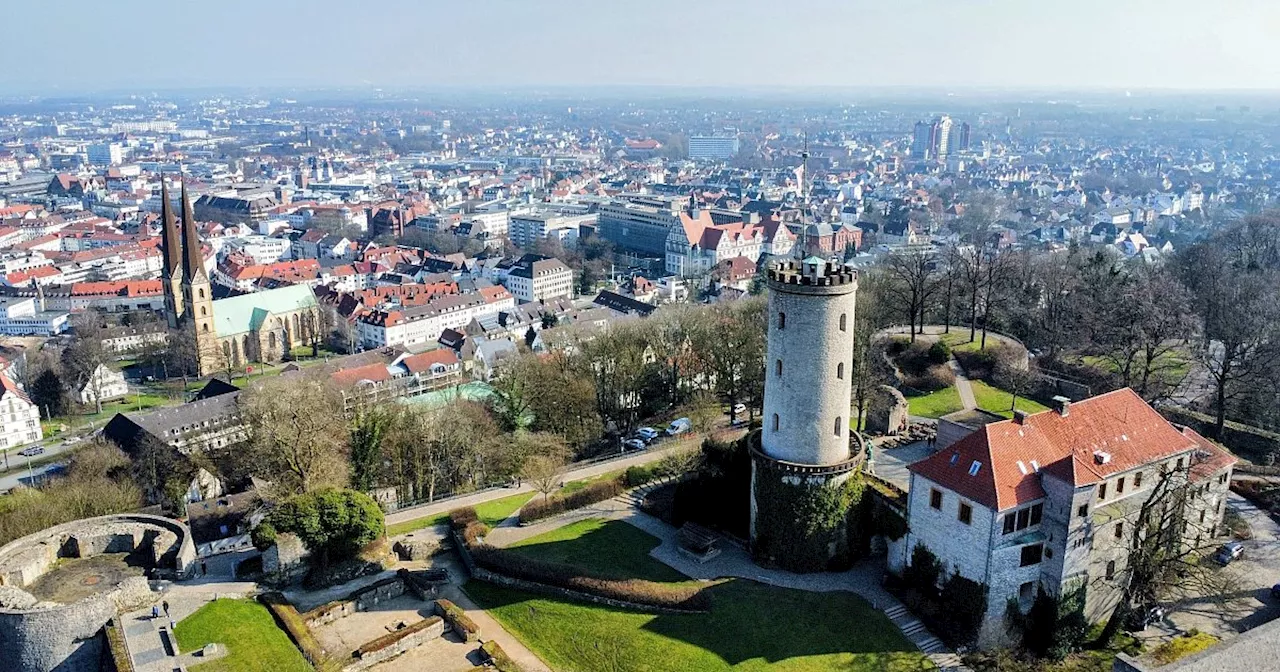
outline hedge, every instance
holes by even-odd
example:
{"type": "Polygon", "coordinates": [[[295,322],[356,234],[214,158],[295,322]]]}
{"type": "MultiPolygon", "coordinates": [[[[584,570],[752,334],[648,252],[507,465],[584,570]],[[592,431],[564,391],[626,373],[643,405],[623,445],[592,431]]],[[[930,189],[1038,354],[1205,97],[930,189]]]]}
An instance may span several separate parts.
{"type": "Polygon", "coordinates": [[[115,672],[134,672],[135,668],[124,641],[123,633],[117,618],[112,618],[104,629],[108,646],[108,651],[115,672]]]}
{"type": "Polygon", "coordinates": [[[436,611],[465,641],[472,642],[477,640],[480,634],[479,626],[461,609],[449,600],[441,598],[435,601],[436,611]]]}
{"type": "Polygon", "coordinates": [[[479,521],[479,517],[474,507],[467,506],[448,511],[448,517],[450,522],[450,526],[454,529],[461,530],[465,528],[468,524],[479,521]]]}
{"type": "Polygon", "coordinates": [[[491,640],[481,644],[481,649],[487,657],[489,662],[500,672],[523,672],[521,668],[507,655],[496,641],[491,640]]]}
{"type": "Polygon", "coordinates": [[[415,633],[426,629],[440,622],[442,618],[435,616],[431,616],[409,625],[401,629],[365,643],[360,648],[353,652],[353,657],[360,658],[386,648],[415,633]]]}
{"type": "Polygon", "coordinates": [[[623,476],[623,481],[626,487],[638,487],[646,484],[654,480],[660,476],[656,467],[638,465],[627,468],[623,476]]]}
{"type": "Polygon", "coordinates": [[[520,511],[520,523],[525,524],[580,508],[616,497],[625,491],[624,477],[594,482],[579,490],[567,495],[548,498],[543,500],[534,499],[524,505],[520,511]]]}
{"type": "Polygon", "coordinates": [[[477,520],[466,524],[460,531],[465,544],[469,546],[476,544],[479,539],[487,535],[490,530],[488,526],[477,520]]]}
{"type": "Polygon", "coordinates": [[[284,630],[310,663],[318,670],[324,671],[340,669],[339,665],[332,661],[313,634],[305,620],[292,604],[280,593],[265,593],[259,596],[259,601],[266,606],[280,626],[284,630]]]}
{"type": "Polygon", "coordinates": [[[491,546],[481,545],[471,548],[472,557],[478,566],[498,574],[561,588],[583,592],[601,597],[650,606],[695,611],[705,611],[710,609],[710,595],[699,586],[662,583],[637,579],[615,580],[591,576],[580,567],[547,562],[491,546]]]}

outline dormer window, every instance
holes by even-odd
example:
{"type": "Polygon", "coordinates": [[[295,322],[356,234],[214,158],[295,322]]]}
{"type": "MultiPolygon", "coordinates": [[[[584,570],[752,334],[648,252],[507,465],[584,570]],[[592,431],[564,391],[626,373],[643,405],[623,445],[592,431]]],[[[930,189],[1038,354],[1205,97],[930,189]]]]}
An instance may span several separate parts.
{"type": "Polygon", "coordinates": [[[981,462],[977,461],[973,461],[967,473],[971,476],[976,476],[979,472],[982,466],[981,462]]]}

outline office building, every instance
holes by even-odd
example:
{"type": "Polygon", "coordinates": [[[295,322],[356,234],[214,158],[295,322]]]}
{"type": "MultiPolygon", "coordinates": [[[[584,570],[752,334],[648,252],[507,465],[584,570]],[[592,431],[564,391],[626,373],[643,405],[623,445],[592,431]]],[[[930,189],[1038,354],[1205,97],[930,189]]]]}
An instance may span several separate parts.
{"type": "Polygon", "coordinates": [[[739,139],[735,136],[691,136],[688,141],[688,150],[689,158],[693,160],[725,160],[733,157],[738,153],[740,145],[739,139]]]}

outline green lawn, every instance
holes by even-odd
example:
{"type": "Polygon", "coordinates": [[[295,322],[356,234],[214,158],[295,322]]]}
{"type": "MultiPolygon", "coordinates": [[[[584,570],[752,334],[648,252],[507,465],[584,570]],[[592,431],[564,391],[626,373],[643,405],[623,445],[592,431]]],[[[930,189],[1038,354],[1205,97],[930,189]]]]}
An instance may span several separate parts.
{"type": "Polygon", "coordinates": [[[953,386],[922,395],[907,397],[910,415],[932,418],[936,418],[964,409],[958,390],[953,386]]]}
{"type": "Polygon", "coordinates": [[[206,663],[194,665],[190,669],[202,672],[257,672],[303,672],[313,670],[284,631],[278,628],[268,610],[260,604],[251,600],[219,599],[206,605],[177,624],[176,634],[180,650],[184,652],[194,651],[211,642],[221,643],[227,647],[228,653],[225,657],[206,663]]]}
{"type": "MultiPolygon", "coordinates": [[[[969,330],[965,328],[957,331],[953,326],[951,333],[941,335],[941,340],[949,346],[954,351],[977,351],[981,349],[981,332],[977,333],[973,341],[969,341],[969,330]]],[[[993,341],[989,338],[989,343],[993,341]]]]}
{"type": "MultiPolygon", "coordinates": [[[[475,507],[480,520],[490,527],[494,527],[513,514],[525,503],[531,499],[536,493],[520,493],[485,502],[475,507]]],[[[387,526],[387,536],[395,536],[445,523],[449,519],[447,512],[387,526]]]]}
{"type": "Polygon", "coordinates": [[[602,575],[620,579],[636,578],[664,582],[678,582],[688,580],[683,574],[651,558],[647,553],[660,543],[658,539],[627,523],[590,518],[526,539],[511,546],[515,552],[535,558],[558,563],[581,564],[584,558],[590,558],[590,566],[602,575]]]}
{"type": "MultiPolygon", "coordinates": [[[[1010,419],[1013,415],[1011,407],[1013,399],[1010,393],[980,380],[972,380],[971,384],[978,407],[984,410],[1010,419]]],[[[1033,400],[1019,396],[1016,401],[1016,409],[1031,413],[1049,410],[1045,406],[1033,400]]]]}
{"type": "MultiPolygon", "coordinates": [[[[841,592],[815,593],[778,588],[735,578],[713,586],[713,608],[709,614],[655,615],[549,598],[475,581],[467,583],[464,590],[505,628],[559,672],[666,672],[737,670],[916,672],[935,669],[884,616],[854,594],[841,592]]],[[[679,573],[647,556],[659,540],[621,521],[586,520],[525,541],[518,546],[518,552],[590,568],[602,574],[631,576],[662,581],[683,580],[679,573]]]]}

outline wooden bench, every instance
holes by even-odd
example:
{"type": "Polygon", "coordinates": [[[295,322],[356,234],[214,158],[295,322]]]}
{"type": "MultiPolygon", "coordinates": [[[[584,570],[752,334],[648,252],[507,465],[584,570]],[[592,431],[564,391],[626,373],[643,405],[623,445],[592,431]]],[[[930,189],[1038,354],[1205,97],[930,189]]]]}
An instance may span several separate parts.
{"type": "Polygon", "coordinates": [[[686,522],[677,533],[677,539],[679,550],[696,562],[703,563],[708,561],[719,555],[720,551],[718,547],[718,536],[710,530],[696,523],[686,522]]]}

